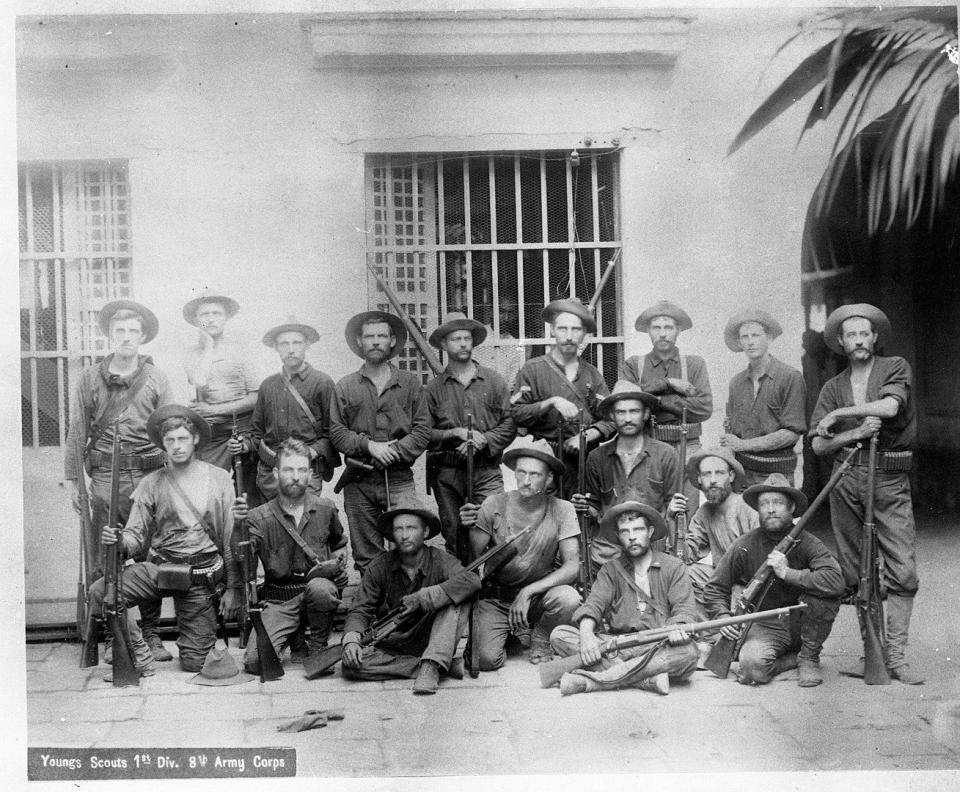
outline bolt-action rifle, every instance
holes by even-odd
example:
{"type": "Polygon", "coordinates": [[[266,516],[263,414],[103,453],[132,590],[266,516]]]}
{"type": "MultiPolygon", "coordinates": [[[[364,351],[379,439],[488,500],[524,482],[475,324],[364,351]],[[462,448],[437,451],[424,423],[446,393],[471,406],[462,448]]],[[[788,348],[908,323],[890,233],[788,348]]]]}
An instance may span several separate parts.
{"type": "MultiPolygon", "coordinates": [[[[78,432],[74,438],[74,453],[76,464],[75,472],[77,486],[80,523],[80,540],[77,591],[76,600],[76,619],[77,629],[82,638],[86,635],[88,617],[87,610],[87,598],[93,572],[94,562],[88,549],[87,544],[94,532],[91,515],[89,498],[86,482],[84,466],[84,444],[78,432]]],[[[96,654],[96,642],[92,647],[96,654]]],[[[92,665],[98,664],[96,658],[92,665]]]]}
{"type": "MultiPolygon", "coordinates": [[[[671,540],[673,553],[685,563],[687,552],[686,547],[687,523],[687,511],[677,512],[675,517],[674,534],[671,540]]],[[[679,468],[682,477],[686,475],[688,427],[687,422],[687,408],[683,407],[681,411],[679,452],[679,468]]]]}
{"type": "MultiPolygon", "coordinates": [[[[604,657],[615,657],[620,650],[644,645],[660,643],[676,630],[681,629],[693,638],[716,631],[728,626],[787,617],[791,611],[807,607],[806,603],[800,603],[796,605],[689,624],[674,624],[642,631],[615,636],[601,643],[600,648],[604,657]]],[[[563,675],[586,666],[579,652],[575,654],[539,665],[541,687],[548,688],[559,683],[563,675]]]]}
{"type": "Polygon", "coordinates": [[[242,520],[239,526],[241,540],[237,544],[243,582],[243,593],[242,597],[243,621],[248,632],[252,629],[256,635],[256,646],[259,663],[261,682],[275,681],[284,675],[282,664],[273,646],[262,620],[262,614],[267,604],[259,602],[257,593],[253,560],[252,546],[246,521],[242,520]]]}
{"type": "MultiPolygon", "coordinates": [[[[830,493],[850,467],[852,458],[862,448],[859,443],[835,471],[824,487],[790,531],[777,545],[775,550],[787,555],[798,542],[800,534],[806,527],[815,513],[826,500],[830,493]]],[[[757,570],[738,598],[734,613],[735,617],[753,611],[764,599],[774,581],[773,570],[765,561],[757,570]]],[[[745,631],[737,642],[720,635],[704,663],[705,667],[719,677],[724,679],[728,675],[730,666],[740,645],[747,635],[745,631]]]]}
{"type": "MultiPolygon", "coordinates": [[[[239,647],[245,650],[252,627],[245,601],[238,621],[239,635],[239,647]]],[[[235,495],[239,497],[243,495],[243,470],[242,453],[233,454],[232,461],[235,495]]],[[[231,439],[241,441],[242,437],[238,429],[236,411],[232,416],[231,439]]],[[[245,576],[244,581],[245,588],[247,579],[245,576]]],[[[226,642],[226,632],[224,638],[226,642]]]]}
{"type": "MultiPolygon", "coordinates": [[[[582,512],[577,513],[580,530],[580,560],[578,585],[585,600],[593,582],[591,555],[590,520],[589,515],[582,512]]],[[[577,488],[577,492],[583,494],[586,490],[586,462],[587,452],[586,429],[584,417],[584,411],[581,407],[579,414],[577,488]]]]}
{"type": "Polygon", "coordinates": [[[875,521],[874,523],[876,465],[878,438],[874,433],[870,439],[860,558],[859,573],[859,582],[856,600],[858,619],[863,627],[864,645],[864,682],[869,685],[889,685],[891,681],[884,658],[884,617],[880,586],[879,561],[875,521]]]}

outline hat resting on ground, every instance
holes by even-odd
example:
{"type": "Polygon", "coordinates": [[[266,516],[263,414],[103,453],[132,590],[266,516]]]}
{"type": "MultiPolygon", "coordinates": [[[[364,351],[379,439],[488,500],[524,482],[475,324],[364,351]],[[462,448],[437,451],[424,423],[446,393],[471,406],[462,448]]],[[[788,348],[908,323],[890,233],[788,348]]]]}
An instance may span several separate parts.
{"type": "Polygon", "coordinates": [[[109,327],[111,318],[120,310],[129,310],[141,316],[144,336],[143,343],[147,343],[156,337],[159,327],[159,323],[154,313],[145,306],[132,300],[120,299],[108,303],[101,308],[98,317],[98,324],[103,334],[109,338],[109,327]]]}
{"type": "Polygon", "coordinates": [[[677,325],[679,331],[690,330],[694,326],[688,314],[679,306],[669,301],[660,301],[646,309],[639,315],[635,323],[635,329],[640,332],[648,332],[652,320],[659,316],[667,316],[673,318],[677,325]]]}
{"type": "Polygon", "coordinates": [[[184,417],[194,425],[195,431],[199,436],[198,449],[209,443],[211,436],[211,428],[206,420],[192,410],[182,405],[174,404],[167,404],[154,411],[147,420],[147,433],[151,440],[158,448],[163,449],[163,441],[160,431],[161,425],[169,417],[184,417]]]}
{"type": "Polygon", "coordinates": [[[773,473],[765,479],[763,483],[750,486],[742,493],[742,499],[752,508],[758,512],[758,499],[761,494],[771,492],[781,493],[789,497],[795,505],[794,517],[802,516],[808,505],[808,499],[801,491],[791,486],[785,476],[779,473],[773,473]]]}
{"type": "Polygon", "coordinates": [[[735,457],[734,452],[726,447],[714,447],[699,450],[688,458],[685,473],[688,481],[695,487],[699,488],[698,476],[700,461],[710,457],[716,457],[724,460],[735,471],[737,481],[745,480],[745,470],[735,457]]]}
{"type": "Polygon", "coordinates": [[[594,333],[597,328],[595,319],[589,308],[578,298],[563,298],[552,301],[543,309],[542,320],[548,324],[552,324],[557,315],[563,313],[569,313],[581,319],[585,330],[589,333],[594,333]]]}
{"type": "Polygon", "coordinates": [[[502,461],[509,469],[514,470],[519,459],[524,457],[537,459],[547,464],[554,475],[562,476],[565,470],[564,463],[558,459],[547,441],[543,439],[534,440],[528,435],[523,437],[519,437],[511,447],[503,453],[502,461]]]}
{"type": "Polygon", "coordinates": [[[487,330],[480,322],[469,318],[461,312],[448,312],[445,321],[430,334],[428,341],[434,348],[441,349],[447,335],[458,330],[467,330],[471,332],[474,347],[480,345],[485,339],[487,335],[487,330]]]}
{"type": "Polygon", "coordinates": [[[620,380],[616,382],[612,392],[599,403],[598,412],[603,415],[612,408],[616,402],[623,400],[635,400],[640,401],[651,410],[657,409],[660,405],[660,399],[655,395],[642,391],[639,386],[628,380],[620,380]]]}
{"type": "Polygon", "coordinates": [[[739,329],[744,323],[754,322],[763,326],[773,340],[782,334],[782,327],[772,315],[760,309],[746,309],[736,314],[727,322],[724,332],[725,343],[731,351],[738,352],[743,351],[739,339],[739,329]]]}
{"type": "Polygon", "coordinates": [[[296,332],[303,335],[307,344],[312,344],[317,342],[320,337],[318,331],[311,326],[299,322],[294,315],[290,315],[285,323],[276,326],[268,330],[264,335],[262,340],[263,344],[271,348],[275,347],[277,337],[281,334],[287,332],[296,332]]]}
{"type": "Polygon", "coordinates": [[[407,330],[401,318],[395,314],[379,311],[367,311],[355,315],[348,320],[345,329],[345,339],[349,348],[359,357],[364,358],[362,350],[357,341],[362,332],[363,325],[370,323],[385,323],[389,325],[391,333],[395,338],[396,342],[393,348],[387,355],[385,361],[399,354],[407,343],[407,330]]]}
{"type": "Polygon", "coordinates": [[[666,522],[660,513],[648,505],[634,500],[626,500],[611,507],[605,512],[600,521],[600,529],[608,532],[617,533],[617,521],[621,515],[631,512],[637,512],[646,518],[648,526],[653,528],[653,532],[650,538],[651,542],[665,537],[667,533],[667,527],[666,522]]]}
{"type": "Polygon", "coordinates": [[[393,508],[379,515],[376,526],[378,531],[389,540],[393,541],[393,521],[396,516],[404,514],[412,514],[420,517],[423,521],[428,530],[427,540],[441,533],[441,524],[439,516],[429,509],[416,498],[408,498],[393,508]]]}
{"type": "Polygon", "coordinates": [[[872,305],[864,303],[840,306],[831,313],[826,320],[824,332],[824,341],[831,350],[839,354],[845,354],[841,345],[838,341],[843,322],[850,318],[859,317],[869,319],[878,335],[878,341],[885,341],[892,333],[892,325],[884,312],[872,305]]]}
{"type": "Polygon", "coordinates": [[[257,677],[241,670],[239,666],[227,649],[214,646],[207,654],[200,672],[186,682],[190,684],[209,686],[225,686],[239,684],[251,681],[257,677]]]}
{"type": "Polygon", "coordinates": [[[240,308],[238,302],[232,298],[218,293],[208,287],[204,287],[196,298],[192,299],[185,304],[182,311],[185,320],[190,324],[198,326],[197,314],[201,305],[205,303],[220,303],[224,308],[228,319],[237,314],[240,308]]]}

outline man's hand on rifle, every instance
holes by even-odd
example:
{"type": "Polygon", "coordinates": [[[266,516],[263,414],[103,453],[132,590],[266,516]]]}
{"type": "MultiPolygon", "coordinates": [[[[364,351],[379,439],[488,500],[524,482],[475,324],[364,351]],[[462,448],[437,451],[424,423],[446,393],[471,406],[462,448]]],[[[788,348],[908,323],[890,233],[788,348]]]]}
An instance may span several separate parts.
{"type": "Polygon", "coordinates": [[[421,599],[418,592],[414,592],[403,596],[401,600],[402,610],[400,615],[403,617],[413,614],[422,609],[421,599]]]}
{"type": "Polygon", "coordinates": [[[590,493],[583,494],[581,493],[574,493],[571,497],[571,501],[577,513],[587,514],[595,519],[599,517],[599,513],[589,502],[590,493]]]}
{"type": "Polygon", "coordinates": [[[868,439],[880,431],[882,423],[881,418],[874,416],[867,416],[856,430],[857,439],[868,439]]]}
{"type": "Polygon", "coordinates": [[[459,509],[459,518],[462,525],[466,528],[473,527],[477,522],[480,506],[470,503],[466,503],[459,509]]]}
{"type": "Polygon", "coordinates": [[[720,445],[735,452],[743,451],[745,444],[743,440],[735,435],[728,433],[726,433],[720,436],[720,445]]]}
{"type": "Polygon", "coordinates": [[[343,589],[347,585],[349,578],[346,566],[346,554],[341,554],[335,557],[338,563],[338,571],[336,575],[332,580],[338,589],[343,589]]]}
{"type": "Polygon", "coordinates": [[[674,392],[682,396],[691,397],[695,396],[697,392],[695,387],[688,381],[680,378],[666,378],[666,382],[674,392]]]}
{"type": "MultiPolygon", "coordinates": [[[[564,449],[567,454],[573,455],[579,453],[579,440],[580,434],[578,433],[564,441],[564,449]]],[[[584,435],[588,446],[600,437],[599,431],[593,428],[585,429],[584,435]]]]}
{"type": "Polygon", "coordinates": [[[342,645],[343,650],[342,657],[342,664],[348,668],[357,669],[360,667],[362,658],[362,648],[359,642],[361,637],[359,633],[355,632],[349,632],[343,636],[342,645]]]}
{"type": "Polygon", "coordinates": [[[344,563],[341,556],[338,556],[318,563],[308,572],[308,579],[319,578],[327,579],[336,583],[336,579],[341,575],[341,573],[345,574],[344,563]]]}
{"type": "Polygon", "coordinates": [[[778,578],[783,579],[788,568],[787,558],[785,554],[775,549],[767,555],[766,562],[778,578]]]}
{"type": "Polygon", "coordinates": [[[681,625],[678,625],[676,629],[672,630],[667,637],[667,641],[670,646],[679,646],[688,643],[692,640],[690,635],[685,631],[681,625]]]}
{"type": "Polygon", "coordinates": [[[227,588],[221,597],[219,609],[221,615],[226,619],[232,619],[236,617],[239,611],[241,597],[237,590],[232,588],[227,588]]]}
{"type": "Polygon", "coordinates": [[[386,468],[395,463],[401,460],[400,454],[392,442],[386,443],[371,440],[367,440],[367,450],[369,455],[380,468],[386,468]]]}
{"type": "Polygon", "coordinates": [[[242,521],[249,515],[249,508],[247,504],[247,496],[245,492],[241,495],[236,497],[231,508],[231,514],[235,523],[242,521]]]}
{"type": "Polygon", "coordinates": [[[583,618],[580,625],[580,656],[585,666],[590,666],[599,662],[602,658],[601,643],[595,634],[592,623],[588,625],[583,624],[588,620],[583,618]]]}
{"type": "Polygon", "coordinates": [[[682,492],[675,492],[668,505],[668,515],[674,518],[679,514],[687,512],[687,499],[682,492]]]}
{"type": "Polygon", "coordinates": [[[530,607],[531,595],[526,588],[522,588],[517,595],[510,607],[508,615],[508,621],[512,630],[516,630],[530,626],[527,621],[527,615],[530,607]]]}
{"type": "Polygon", "coordinates": [[[231,455],[236,455],[245,453],[246,449],[244,440],[242,435],[238,435],[237,437],[231,437],[228,441],[227,448],[231,455]]]}
{"type": "Polygon", "coordinates": [[[837,423],[838,417],[834,411],[829,412],[820,421],[816,429],[818,436],[825,438],[834,437],[833,426],[837,423]]]}
{"type": "MultiPolygon", "coordinates": [[[[738,641],[743,628],[741,625],[728,625],[719,629],[719,635],[733,642],[738,641]]],[[[730,614],[726,614],[728,617],[730,614]]]]}
{"type": "Polygon", "coordinates": [[[554,396],[544,401],[548,408],[553,408],[560,414],[561,418],[568,421],[576,419],[579,414],[579,407],[570,401],[560,396],[554,396]]]}
{"type": "Polygon", "coordinates": [[[466,440],[462,443],[456,449],[460,455],[466,457],[468,446],[472,445],[475,451],[482,451],[487,445],[487,440],[483,433],[474,430],[472,440],[466,440]]]}
{"type": "Polygon", "coordinates": [[[104,525],[101,534],[101,543],[105,545],[113,545],[119,543],[123,546],[122,536],[120,534],[120,529],[108,525],[104,525]]]}

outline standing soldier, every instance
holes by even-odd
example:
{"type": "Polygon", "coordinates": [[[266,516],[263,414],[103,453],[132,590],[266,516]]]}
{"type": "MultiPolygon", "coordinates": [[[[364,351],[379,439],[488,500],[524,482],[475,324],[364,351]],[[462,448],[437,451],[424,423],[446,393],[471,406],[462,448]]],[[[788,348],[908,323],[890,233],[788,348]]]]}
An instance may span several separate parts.
{"type": "MultiPolygon", "coordinates": [[[[77,484],[78,467],[83,464],[90,477],[90,495],[93,532],[84,538],[91,581],[103,574],[100,558],[100,529],[108,523],[114,421],[118,418],[121,436],[119,521],[125,523],[130,514],[130,498],[135,488],[147,473],[164,465],[164,452],[152,443],[147,431],[147,419],[159,407],[173,400],[167,376],[156,367],[149,355],[139,355],[139,347],[154,339],[158,331],[158,322],[154,314],[144,306],[131,300],[116,300],[101,308],[98,320],[100,329],[109,340],[111,351],[99,364],[88,367],[81,373],[76,391],[74,412],[69,429],[65,457],[65,479],[72,483],[72,500],[75,511],[80,508],[77,484]],[[83,446],[84,459],[77,459],[77,446],[83,446]]],[[[161,605],[157,602],[141,607],[143,634],[156,660],[169,661],[173,657],[163,646],[157,631],[161,605]]]]}
{"type": "MultiPolygon", "coordinates": [[[[233,459],[229,441],[234,434],[245,435],[250,434],[252,413],[257,400],[258,381],[242,344],[225,336],[225,325],[240,309],[236,300],[205,288],[201,294],[184,305],[183,314],[186,321],[199,329],[196,343],[185,351],[183,364],[188,380],[195,390],[195,397],[188,405],[211,426],[211,442],[199,451],[202,460],[227,470],[231,470],[233,459]]],[[[256,489],[255,466],[248,463],[245,472],[249,474],[249,482],[239,482],[255,506],[258,501],[256,489]]]]}
{"type": "MultiPolygon", "coordinates": [[[[850,367],[825,383],[810,423],[813,451],[822,456],[834,455],[835,466],[840,463],[840,454],[878,433],[878,448],[875,493],[875,524],[886,592],[886,664],[891,676],[905,684],[923,684],[923,679],[908,666],[905,655],[913,603],[919,585],[915,557],[915,529],[909,477],[916,426],[911,367],[904,358],[876,356],[876,345],[893,337],[890,322],[884,313],[870,304],[852,304],[839,307],[828,316],[823,337],[831,349],[848,357],[850,367]]],[[[857,589],[869,454],[865,449],[853,458],[853,466],[830,494],[831,519],[847,591],[857,589]]]]}
{"type": "Polygon", "coordinates": [[[748,364],[747,369],[734,376],[730,383],[726,414],[729,425],[725,434],[721,436],[720,445],[730,449],[744,468],[745,478],[738,481],[738,490],[761,482],[772,473],[781,473],[793,484],[797,458],[793,448],[806,431],[804,381],[800,372],[774,358],[768,351],[769,343],[781,335],[782,330],[777,320],[762,310],[748,309],[737,314],[728,321],[724,333],[726,345],[734,352],[744,351],[748,364]]]}
{"type": "Polygon", "coordinates": [[[398,369],[389,360],[402,350],[407,338],[406,330],[399,316],[378,311],[367,311],[354,316],[346,323],[345,336],[348,347],[364,361],[359,370],[344,377],[336,385],[331,405],[331,438],[336,448],[345,455],[347,466],[343,481],[344,507],[348,522],[354,565],[362,573],[373,558],[384,550],[383,535],[377,528],[379,516],[393,504],[416,497],[411,466],[428,447],[431,437],[429,410],[423,388],[416,374],[398,369]]]}
{"type": "Polygon", "coordinates": [[[429,337],[430,344],[447,354],[447,366],[426,388],[426,397],[433,423],[431,447],[433,451],[428,454],[428,473],[437,503],[447,550],[466,562],[466,547],[458,547],[459,510],[465,501],[468,487],[466,465],[468,443],[474,446],[472,492],[476,503],[482,503],[485,498],[504,489],[500,465],[501,454],[515,436],[515,428],[511,414],[510,395],[504,380],[492,369],[481,366],[472,359],[472,350],[484,341],[487,332],[480,323],[454,311],[429,337]],[[467,413],[473,418],[473,434],[467,430],[467,413]]]}
{"type": "Polygon", "coordinates": [[[565,461],[563,474],[555,484],[563,497],[569,499],[575,491],[577,479],[577,456],[579,448],[579,427],[576,422],[582,408],[587,445],[592,446],[614,433],[613,424],[602,416],[597,404],[610,392],[598,369],[578,356],[578,351],[587,333],[596,332],[596,322],[588,308],[578,299],[556,299],[543,309],[542,320],[550,326],[550,333],[555,342],[549,352],[526,363],[519,372],[513,398],[513,417],[518,427],[525,427],[535,439],[542,439],[550,443],[559,459],[565,461]]]}
{"type": "Polygon", "coordinates": [[[232,438],[227,446],[231,453],[238,453],[251,448],[259,454],[257,485],[265,501],[273,498],[277,493],[276,462],[276,449],[287,438],[292,437],[307,444],[311,460],[311,474],[309,487],[315,495],[320,496],[323,481],[329,481],[340,460],[329,438],[330,416],[329,407],[333,392],[333,380],[326,374],[312,367],[305,359],[309,346],[319,340],[319,333],[312,327],[298,322],[293,316],[287,322],[271,329],[263,336],[263,343],[277,352],[283,365],[281,371],[266,378],[260,385],[252,419],[251,436],[241,441],[232,438]]]}
{"type": "MultiPolygon", "coordinates": [[[[653,415],[652,437],[679,449],[681,440],[681,419],[686,408],[686,433],[688,454],[700,449],[701,424],[711,416],[713,409],[712,393],[705,363],[701,357],[693,355],[681,355],[676,343],[679,332],[693,328],[692,320],[681,307],[668,301],[661,301],[644,310],[636,320],[635,327],[638,332],[648,332],[652,345],[652,352],[646,355],[630,356],[621,367],[621,377],[640,386],[640,390],[659,397],[660,405],[653,415]]],[[[683,489],[688,501],[688,513],[695,511],[699,503],[699,491],[688,483],[683,489]]]]}

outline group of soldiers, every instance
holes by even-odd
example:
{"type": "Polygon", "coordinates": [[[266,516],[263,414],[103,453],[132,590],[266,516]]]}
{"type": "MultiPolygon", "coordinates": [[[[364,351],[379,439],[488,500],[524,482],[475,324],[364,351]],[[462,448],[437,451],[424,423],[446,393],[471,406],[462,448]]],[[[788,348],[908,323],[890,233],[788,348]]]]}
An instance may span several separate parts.
{"type": "MultiPolygon", "coordinates": [[[[281,371],[256,383],[242,348],[224,333],[240,306],[229,296],[207,291],[184,305],[183,316],[199,333],[183,362],[196,399],[175,405],[168,379],[139,348],[156,336],[159,324],[149,308],[127,299],[109,303],[99,315],[112,352],[81,375],[66,462],[66,479],[89,475],[94,530],[85,538],[87,559],[99,558],[100,545],[115,545],[127,559],[122,596],[142,617],[128,624],[136,667],[142,676],[172,657],[157,632],[161,600],[173,598],[182,670],[201,673],[217,638],[217,617],[237,618],[246,581],[239,559],[239,524],[263,570],[262,621],[277,656],[288,646],[308,659],[326,649],[347,580],[346,542],[361,582],[347,613],[342,642],[342,674],[350,679],[412,678],[414,693],[435,693],[442,677],[497,669],[513,643],[526,648],[532,664],[579,653],[583,666],[560,678],[561,694],[633,686],[666,693],[670,683],[691,677],[711,649],[708,638],[685,630],[685,624],[731,615],[736,592],[766,563],[774,575],[758,610],[805,602],[786,619],[722,628],[719,636],[740,641],[738,680],[760,685],[798,666],[801,687],[821,684],[819,655],[842,601],[857,589],[868,457],[848,450],[878,434],[875,516],[886,587],[886,663],[890,676],[910,685],[922,683],[904,657],[912,604],[918,586],[908,471],[915,423],[910,366],[900,357],[879,357],[876,346],[892,337],[888,318],[872,305],[842,305],[826,319],[825,342],[849,359],[849,368],[825,384],[808,428],[816,454],[849,458],[851,470],[829,494],[837,557],[807,532],[786,553],[776,548],[808,505],[794,481],[797,441],[808,433],[803,376],[768,352],[782,328],[765,310],[743,310],[727,322],[724,339],[748,364],[729,384],[724,431],[715,447],[702,446],[702,424],[713,415],[713,399],[704,359],[678,351],[678,335],[694,325],[685,310],[665,300],[649,307],[636,319],[636,330],[650,336],[652,352],[625,360],[613,391],[580,351],[597,324],[589,308],[575,298],[553,300],[542,311],[551,342],[545,354],[525,361],[512,383],[475,360],[488,328],[461,313],[451,313],[427,338],[445,357],[446,367],[427,385],[390,361],[407,345],[407,326],[396,314],[366,311],[348,320],[344,339],[363,364],[336,383],[305,360],[320,333],[293,318],[267,332],[262,341],[280,356],[281,371]],[[602,643],[612,635],[671,627],[664,642],[608,655],[602,643]],[[423,453],[436,511],[418,497],[411,467],[423,453]],[[120,468],[119,524],[107,524],[113,463],[120,468]],[[321,488],[337,474],[348,528],[321,488]],[[673,524],[690,517],[679,547],[664,547],[673,524]],[[384,614],[400,614],[394,630],[370,637],[384,614]],[[510,543],[479,570],[467,565],[490,548],[510,543]],[[187,565],[188,577],[172,588],[170,568],[187,565]],[[501,464],[513,471],[517,488],[505,491],[501,464]],[[110,455],[116,426],[122,443],[118,461],[110,455]]],[[[251,636],[242,662],[247,673],[261,673],[256,634],[251,636]]],[[[90,587],[90,608],[102,608],[105,587],[100,579],[90,587]]]]}

